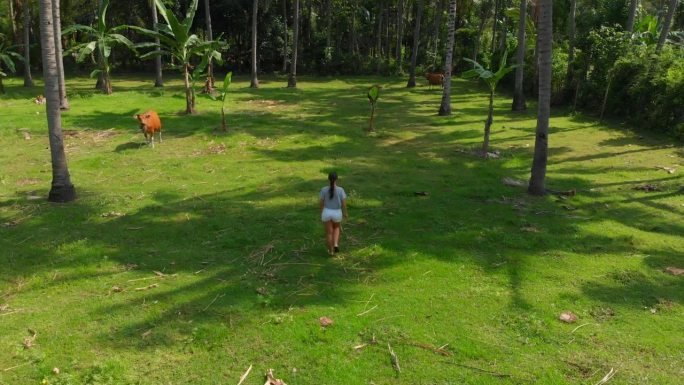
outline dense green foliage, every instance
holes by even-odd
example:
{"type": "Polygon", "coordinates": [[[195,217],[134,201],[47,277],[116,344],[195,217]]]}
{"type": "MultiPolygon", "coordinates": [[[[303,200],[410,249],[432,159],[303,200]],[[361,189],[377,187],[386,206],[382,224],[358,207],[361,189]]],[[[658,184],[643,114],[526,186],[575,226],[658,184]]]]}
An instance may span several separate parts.
{"type": "Polygon", "coordinates": [[[261,89],[250,89],[247,76],[234,77],[230,93],[230,134],[217,134],[221,103],[198,98],[199,115],[183,116],[184,88],[176,73],[163,90],[153,87],[149,75],[117,79],[119,90],[108,97],[95,91],[88,77],[70,77],[71,110],[63,113],[66,151],[80,199],[65,206],[44,202],[51,178],[43,107],[31,101],[43,87],[23,88],[21,79],[9,79],[8,94],[0,98],[0,303],[0,384],[14,385],[104,385],[234,385],[249,366],[254,365],[245,385],[262,385],[269,367],[288,384],[366,384],[560,385],[597,384],[612,368],[618,371],[608,385],[674,385],[680,383],[684,279],[664,273],[666,266],[684,266],[680,168],[673,175],[655,167],[684,164],[684,153],[667,138],[647,133],[634,133],[559,109],[552,116],[548,187],[560,190],[577,189],[577,196],[566,199],[529,197],[523,189],[503,186],[502,177],[528,178],[536,116],[533,101],[527,113],[511,113],[509,98],[496,97],[492,146],[502,157],[485,161],[471,153],[480,145],[487,90],[476,81],[454,80],[459,108],[448,119],[434,114],[442,92],[422,85],[408,90],[403,78],[365,77],[330,79],[303,76],[297,89],[285,88],[285,77],[262,77],[261,89]],[[344,224],[340,255],[328,258],[318,217],[317,194],[333,169],[349,194],[349,221],[344,224]],[[150,149],[131,116],[152,107],[158,111],[164,124],[164,142],[150,149]],[[376,133],[366,134],[369,87],[382,84],[376,133]],[[567,309],[580,316],[571,326],[557,319],[567,309]],[[398,355],[402,373],[392,369],[387,343],[398,355]],[[38,333],[30,349],[23,346],[30,329],[38,333]],[[329,328],[319,326],[322,315],[335,321],[329,328]],[[655,185],[657,192],[634,190],[644,184],[655,185]]]}

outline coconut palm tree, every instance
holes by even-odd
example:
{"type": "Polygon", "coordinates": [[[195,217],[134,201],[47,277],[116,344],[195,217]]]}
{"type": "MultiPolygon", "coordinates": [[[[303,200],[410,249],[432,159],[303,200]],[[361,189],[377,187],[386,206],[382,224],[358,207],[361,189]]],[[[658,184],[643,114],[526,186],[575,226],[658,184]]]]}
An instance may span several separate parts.
{"type": "Polygon", "coordinates": [[[78,24],[72,25],[64,30],[64,35],[75,31],[79,31],[87,34],[90,40],[72,47],[66,51],[67,54],[73,52],[78,52],[77,61],[81,62],[88,57],[94,52],[97,51],[101,60],[99,60],[100,68],[93,71],[90,76],[102,75],[102,89],[104,93],[108,95],[112,94],[111,75],[110,77],[111,68],[109,63],[112,47],[118,44],[133,49],[134,44],[127,38],[118,32],[127,28],[125,25],[109,28],[106,23],[106,15],[109,3],[109,0],[104,0],[98,15],[98,22],[96,28],[78,24]]]}
{"type": "Polygon", "coordinates": [[[292,62],[290,68],[290,72],[288,80],[288,87],[293,88],[297,88],[296,72],[298,52],[299,32],[299,19],[300,13],[299,0],[295,0],[294,5],[293,31],[292,48],[292,62]]]}
{"type": "Polygon", "coordinates": [[[674,15],[678,4],[678,0],[670,0],[668,4],[668,10],[660,35],[657,45],[656,49],[656,53],[660,53],[665,43],[674,18],[674,15]]]}
{"type": "Polygon", "coordinates": [[[56,62],[58,70],[58,79],[60,95],[60,109],[65,110],[69,110],[69,104],[66,92],[65,78],[63,60],[63,53],[61,35],[62,37],[61,26],[60,0],[53,0],[52,7],[52,11],[54,23],[53,25],[54,31],[55,48],[57,53],[56,62]]]}
{"type": "MultiPolygon", "coordinates": [[[[162,58],[160,54],[155,57],[155,87],[163,87],[162,58]]],[[[153,30],[158,33],[158,26],[157,28],[158,20],[158,14],[156,6],[153,0],[149,0],[149,4],[151,9],[152,17],[153,30]]],[[[157,49],[161,49],[159,38],[155,38],[154,41],[156,45],[157,49]]]]}
{"type": "Polygon", "coordinates": [[[526,110],[526,104],[523,86],[523,80],[526,44],[526,37],[525,39],[526,26],[527,0],[520,0],[518,27],[518,33],[517,37],[518,45],[516,54],[515,88],[512,107],[512,111],[522,111],[526,110]]]}
{"type": "Polygon", "coordinates": [[[30,65],[30,15],[29,0],[23,0],[22,8],[23,18],[23,33],[24,73],[24,87],[33,87],[33,82],[30,65]]]}
{"type": "Polygon", "coordinates": [[[198,0],[192,0],[183,21],[179,21],[173,13],[167,9],[162,0],[154,0],[158,10],[167,24],[158,24],[159,32],[135,26],[127,27],[143,34],[160,40],[161,49],[154,43],[138,43],[135,47],[152,47],[156,49],[143,55],[140,58],[154,57],[163,54],[170,54],[178,62],[177,67],[183,72],[186,98],[186,114],[195,114],[195,90],[191,83],[196,81],[201,71],[190,72],[193,66],[192,59],[198,57],[205,59],[221,60],[221,55],[218,51],[224,44],[220,41],[204,41],[194,34],[189,34],[198,5],[198,0]]]}
{"type": "Polygon", "coordinates": [[[56,48],[55,28],[54,24],[58,21],[54,20],[53,5],[53,0],[40,0],[40,22],[41,46],[45,89],[44,93],[47,100],[46,107],[52,168],[52,182],[48,200],[52,202],[72,202],[76,197],[75,189],[70,179],[64,147],[61,123],[59,72],[57,64],[59,52],[56,48]]]}
{"type": "Polygon", "coordinates": [[[452,62],[455,33],[455,26],[456,14],[457,0],[450,0],[449,13],[447,21],[448,29],[448,37],[447,50],[445,58],[444,75],[444,82],[443,93],[439,113],[440,116],[446,116],[451,115],[451,84],[452,62]]]}
{"type": "Polygon", "coordinates": [[[410,69],[409,70],[409,79],[407,85],[408,88],[412,88],[416,86],[415,72],[420,39],[420,34],[421,22],[423,11],[423,1],[417,1],[416,4],[417,9],[414,30],[414,38],[410,69]]]}
{"type": "Polygon", "coordinates": [[[258,5],[258,0],[253,0],[252,25],[251,48],[251,77],[250,88],[258,88],[259,84],[257,74],[257,27],[258,5]]]}
{"type": "Polygon", "coordinates": [[[539,0],[538,42],[537,43],[539,52],[538,111],[533,162],[531,170],[531,176],[528,188],[528,193],[535,195],[544,195],[546,192],[545,185],[545,181],[548,153],[548,134],[550,114],[551,85],[552,73],[552,41],[553,37],[552,18],[553,0],[539,0]]]}

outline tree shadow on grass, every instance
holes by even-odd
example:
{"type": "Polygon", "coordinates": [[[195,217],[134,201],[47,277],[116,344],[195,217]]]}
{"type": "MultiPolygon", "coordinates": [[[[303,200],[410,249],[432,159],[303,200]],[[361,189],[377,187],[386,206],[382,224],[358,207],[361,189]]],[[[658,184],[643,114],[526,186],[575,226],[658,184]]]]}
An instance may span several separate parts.
{"type": "MultiPolygon", "coordinates": [[[[374,137],[349,128],[366,120],[332,103],[341,96],[332,91],[306,91],[308,97],[321,101],[321,106],[298,105],[302,113],[316,113],[299,121],[286,114],[264,112],[256,116],[245,114],[236,118],[239,133],[262,139],[298,134],[300,142],[296,148],[248,144],[250,152],[284,167],[303,162],[346,170],[340,175],[351,196],[352,220],[345,226],[343,258],[329,259],[323,250],[316,210],[316,193],[325,181],[267,174],[256,187],[246,187],[240,180],[221,180],[232,187],[213,193],[174,193],[167,190],[151,191],[153,203],[133,207],[122,216],[105,217],[96,197],[88,197],[69,206],[41,205],[40,212],[15,227],[1,229],[0,246],[12,254],[0,258],[7,269],[0,272],[6,288],[17,278],[40,274],[50,277],[53,270],[84,269],[37,285],[38,291],[73,282],[98,281],[88,288],[101,300],[89,314],[104,325],[97,338],[102,344],[122,349],[132,347],[151,350],[162,345],[183,346],[181,335],[190,335],[193,329],[217,321],[228,322],[238,333],[296,307],[342,306],[360,290],[359,281],[373,286],[383,272],[407,262],[409,251],[418,251],[429,259],[452,264],[471,264],[479,267],[488,275],[504,277],[511,294],[505,299],[514,309],[532,313],[536,306],[527,296],[526,279],[529,269],[553,262],[545,256],[554,252],[578,253],[591,258],[606,253],[628,253],[643,250],[629,238],[585,232],[582,224],[611,219],[631,229],[640,229],[634,218],[651,214],[655,225],[674,235],[680,229],[654,214],[666,211],[667,207],[637,200],[631,204],[643,205],[621,215],[608,212],[589,216],[590,206],[571,212],[548,200],[528,197],[523,191],[500,186],[501,176],[527,176],[526,164],[486,161],[456,153],[453,147],[480,136],[480,130],[462,129],[444,132],[412,128],[406,138],[400,125],[428,126],[425,113],[406,108],[408,101],[401,95],[386,104],[388,114],[378,118],[387,127],[374,137]],[[97,270],[105,258],[116,266],[109,273],[97,270]],[[339,139],[321,144],[314,139],[333,134],[339,139]],[[416,191],[428,191],[428,196],[415,196],[416,191]],[[354,197],[363,197],[363,204],[354,203],[354,197]],[[125,271],[134,264],[137,274],[125,271]],[[123,292],[111,291],[117,285],[123,292]],[[165,274],[158,279],[154,271],[165,274]]],[[[681,302],[681,285],[655,281],[647,277],[628,284],[601,286],[592,281],[581,288],[592,299],[622,304],[626,295],[631,304],[642,298],[662,297],[681,302]],[[639,299],[629,290],[638,290],[639,299]]],[[[217,122],[218,114],[212,112],[196,117],[168,117],[169,123],[182,136],[206,131],[205,122],[217,122]]],[[[588,190],[591,186],[591,172],[549,176],[555,185],[588,190]]],[[[644,262],[655,270],[682,257],[674,251],[664,260],[667,250],[653,249],[644,262]]],[[[83,126],[103,128],[100,113],[79,118],[83,126]]],[[[286,98],[286,90],[254,93],[272,98],[286,98]]],[[[353,111],[365,111],[366,106],[362,98],[353,111]]],[[[113,113],[104,120],[125,119],[113,113]]],[[[13,204],[23,205],[25,201],[17,197],[13,204]]]]}

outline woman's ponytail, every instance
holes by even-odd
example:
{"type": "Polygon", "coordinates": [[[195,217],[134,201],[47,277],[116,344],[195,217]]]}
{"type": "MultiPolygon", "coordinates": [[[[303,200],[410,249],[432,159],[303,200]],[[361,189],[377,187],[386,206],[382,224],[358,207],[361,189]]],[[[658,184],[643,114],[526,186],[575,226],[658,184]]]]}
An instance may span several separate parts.
{"type": "Polygon", "coordinates": [[[335,182],[338,178],[337,174],[336,172],[332,172],[328,174],[328,179],[330,183],[329,192],[329,197],[331,200],[334,196],[335,190],[335,182]]]}

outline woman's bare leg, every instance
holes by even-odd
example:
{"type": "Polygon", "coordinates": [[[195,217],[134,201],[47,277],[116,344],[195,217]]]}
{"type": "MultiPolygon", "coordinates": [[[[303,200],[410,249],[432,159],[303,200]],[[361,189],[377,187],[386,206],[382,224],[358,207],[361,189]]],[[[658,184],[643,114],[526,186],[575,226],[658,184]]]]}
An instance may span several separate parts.
{"type": "Polygon", "coordinates": [[[339,241],[341,229],[341,223],[334,223],[334,221],[332,225],[333,227],[333,244],[334,248],[339,246],[339,241]]]}
{"type": "Polygon", "coordinates": [[[334,248],[333,220],[330,221],[328,221],[324,222],[324,226],[326,237],[326,243],[329,254],[333,254],[334,248]]]}

